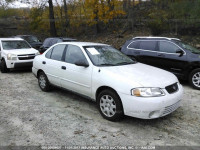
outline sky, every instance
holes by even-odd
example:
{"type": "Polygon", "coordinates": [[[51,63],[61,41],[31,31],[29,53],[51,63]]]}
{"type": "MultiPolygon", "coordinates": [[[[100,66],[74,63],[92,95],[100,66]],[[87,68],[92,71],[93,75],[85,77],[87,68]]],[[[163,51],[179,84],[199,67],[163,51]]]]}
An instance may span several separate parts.
{"type": "MultiPolygon", "coordinates": [[[[16,8],[23,8],[26,7],[24,8],[29,7],[33,7],[31,5],[26,3],[22,3],[16,0],[16,1],[9,5],[9,7],[16,8]]],[[[63,0],[57,0],[57,2],[61,4],[63,0]]],[[[40,0],[32,0],[34,1],[38,1],[35,3],[40,3],[40,0]]],[[[56,5],[55,0],[52,0],[55,6],[55,3],[56,5]]],[[[45,0],[47,1],[49,0],[45,0]]],[[[1,1],[2,0],[0,0],[0,1],[1,1]]],[[[67,0],[67,1],[68,1],[69,0],[67,0]]]]}
{"type": "Polygon", "coordinates": [[[15,8],[19,8],[30,7],[30,6],[24,3],[22,3],[17,1],[9,5],[10,7],[15,8]]]}
{"type": "MultiPolygon", "coordinates": [[[[22,3],[18,1],[16,1],[12,3],[8,6],[14,8],[23,8],[26,7],[24,8],[29,7],[33,7],[31,5],[26,3],[22,3]]],[[[40,3],[40,0],[33,0],[38,2],[35,3],[40,3]]],[[[60,2],[63,0],[58,0],[56,1],[60,2]]],[[[53,4],[54,3],[56,2],[53,0],[53,4]]]]}

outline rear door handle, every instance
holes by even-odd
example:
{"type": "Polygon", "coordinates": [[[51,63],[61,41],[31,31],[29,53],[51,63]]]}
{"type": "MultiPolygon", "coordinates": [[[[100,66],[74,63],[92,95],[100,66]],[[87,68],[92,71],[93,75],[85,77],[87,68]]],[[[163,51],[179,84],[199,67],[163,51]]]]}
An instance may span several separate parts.
{"type": "Polygon", "coordinates": [[[45,60],[44,62],[43,60],[42,64],[46,64],[45,60]]]}
{"type": "Polygon", "coordinates": [[[61,69],[66,70],[66,67],[64,66],[62,66],[61,69]]]}

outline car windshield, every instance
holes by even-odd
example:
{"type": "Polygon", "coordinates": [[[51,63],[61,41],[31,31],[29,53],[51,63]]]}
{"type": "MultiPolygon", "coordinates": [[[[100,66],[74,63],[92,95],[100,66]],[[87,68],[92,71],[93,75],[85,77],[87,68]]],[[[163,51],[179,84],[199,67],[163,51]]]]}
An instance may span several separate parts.
{"type": "Polygon", "coordinates": [[[31,43],[38,42],[40,41],[36,38],[38,37],[32,36],[25,36],[23,37],[27,42],[31,43]]]}
{"type": "Polygon", "coordinates": [[[23,40],[19,41],[2,41],[2,46],[4,50],[8,50],[19,49],[24,49],[31,48],[27,42],[25,41],[21,41],[23,40]]]}
{"type": "Polygon", "coordinates": [[[86,51],[91,60],[95,66],[112,66],[125,65],[137,63],[131,59],[127,56],[121,53],[121,52],[110,46],[101,46],[97,45],[99,46],[84,46],[84,48],[86,51]]]}
{"type": "Polygon", "coordinates": [[[174,41],[179,45],[179,46],[192,52],[192,53],[199,54],[200,54],[200,50],[199,50],[196,48],[192,46],[177,40],[174,41]]]}

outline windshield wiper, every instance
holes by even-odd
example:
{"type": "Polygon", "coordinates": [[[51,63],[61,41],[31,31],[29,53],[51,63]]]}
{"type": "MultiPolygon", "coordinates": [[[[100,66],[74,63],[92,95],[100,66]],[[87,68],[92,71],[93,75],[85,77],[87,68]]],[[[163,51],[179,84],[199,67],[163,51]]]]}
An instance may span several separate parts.
{"type": "Polygon", "coordinates": [[[121,62],[114,65],[126,65],[131,64],[135,64],[135,62],[121,62]]]}
{"type": "Polygon", "coordinates": [[[192,53],[196,54],[200,54],[200,52],[198,52],[192,51],[192,53]]]}
{"type": "Polygon", "coordinates": [[[97,66],[116,66],[113,64],[106,63],[104,64],[100,64],[97,66]]]}

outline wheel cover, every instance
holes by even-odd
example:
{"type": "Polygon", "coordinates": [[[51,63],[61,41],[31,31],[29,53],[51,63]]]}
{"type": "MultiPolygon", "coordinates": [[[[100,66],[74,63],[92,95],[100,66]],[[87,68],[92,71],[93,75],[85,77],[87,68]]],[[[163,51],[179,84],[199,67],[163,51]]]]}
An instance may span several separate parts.
{"type": "Polygon", "coordinates": [[[196,87],[200,88],[200,72],[198,72],[194,74],[192,78],[192,82],[196,87]]]}
{"type": "Polygon", "coordinates": [[[40,75],[39,78],[39,84],[42,89],[44,89],[46,86],[46,80],[44,75],[40,75]]]}
{"type": "Polygon", "coordinates": [[[101,111],[105,116],[109,117],[113,117],[116,113],[116,104],[114,100],[111,96],[107,95],[103,95],[100,100],[100,107],[101,111]]]}

